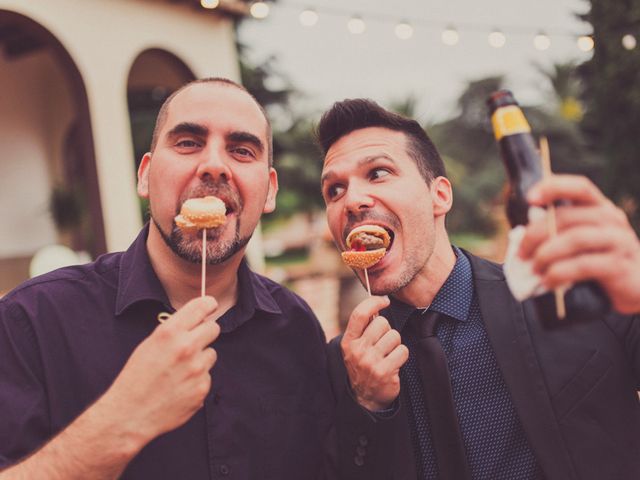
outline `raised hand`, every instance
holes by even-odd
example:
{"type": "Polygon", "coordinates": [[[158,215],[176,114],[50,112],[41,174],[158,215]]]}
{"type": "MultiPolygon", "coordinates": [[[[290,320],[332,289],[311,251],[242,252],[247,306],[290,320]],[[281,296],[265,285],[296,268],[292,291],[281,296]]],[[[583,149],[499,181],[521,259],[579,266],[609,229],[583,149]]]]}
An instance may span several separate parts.
{"type": "Polygon", "coordinates": [[[163,323],[159,324],[151,335],[136,348],[111,387],[99,401],[131,429],[139,434],[143,443],[152,439],[185,423],[202,405],[211,385],[210,370],[216,362],[216,351],[209,346],[219,335],[220,329],[216,321],[206,319],[217,309],[217,303],[213,297],[201,297],[190,301],[163,323]]]}
{"type": "Polygon", "coordinates": [[[377,315],[379,311],[389,305],[388,297],[373,296],[366,299],[357,306],[352,313],[341,341],[341,347],[347,372],[352,389],[359,404],[371,411],[381,410],[389,407],[400,393],[399,369],[408,360],[408,348],[402,344],[399,331],[392,329],[386,318],[377,315]]]}
{"type": "Polygon", "coordinates": [[[539,183],[530,190],[528,198],[531,204],[542,206],[565,199],[570,202],[556,208],[558,235],[550,238],[545,220],[530,222],[518,253],[523,259],[532,259],[535,272],[541,275],[542,282],[550,288],[588,280],[596,280],[607,293],[614,308],[621,313],[640,313],[640,242],[623,211],[606,198],[594,184],[585,177],[570,175],[553,175],[539,183]]]}

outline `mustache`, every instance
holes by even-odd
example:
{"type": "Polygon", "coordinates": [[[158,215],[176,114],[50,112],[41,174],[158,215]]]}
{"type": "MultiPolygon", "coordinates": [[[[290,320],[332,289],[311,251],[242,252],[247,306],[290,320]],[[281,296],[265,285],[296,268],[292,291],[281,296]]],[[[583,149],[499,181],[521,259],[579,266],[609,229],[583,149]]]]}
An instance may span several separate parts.
{"type": "Polygon", "coordinates": [[[219,198],[224,201],[228,211],[233,211],[237,212],[241,210],[243,206],[242,200],[237,191],[232,188],[226,180],[216,181],[206,178],[197,185],[184,192],[179,199],[176,209],[176,216],[180,212],[182,204],[187,200],[193,198],[199,198],[207,196],[214,196],[219,198]]]}
{"type": "Polygon", "coordinates": [[[395,229],[399,228],[400,224],[399,220],[394,215],[382,213],[378,213],[368,210],[364,210],[357,213],[348,213],[347,223],[346,223],[342,233],[342,238],[346,239],[348,235],[355,226],[368,222],[373,223],[380,223],[389,227],[395,230],[395,229]]]}

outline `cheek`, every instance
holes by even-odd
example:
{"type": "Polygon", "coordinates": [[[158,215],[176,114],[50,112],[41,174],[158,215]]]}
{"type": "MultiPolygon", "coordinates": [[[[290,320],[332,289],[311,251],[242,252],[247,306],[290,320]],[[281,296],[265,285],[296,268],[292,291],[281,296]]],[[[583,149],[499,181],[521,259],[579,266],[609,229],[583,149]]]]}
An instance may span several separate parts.
{"type": "Polygon", "coordinates": [[[327,223],[330,231],[336,240],[337,242],[341,236],[340,231],[341,230],[340,223],[340,217],[335,212],[335,210],[328,206],[327,211],[327,223]]]}

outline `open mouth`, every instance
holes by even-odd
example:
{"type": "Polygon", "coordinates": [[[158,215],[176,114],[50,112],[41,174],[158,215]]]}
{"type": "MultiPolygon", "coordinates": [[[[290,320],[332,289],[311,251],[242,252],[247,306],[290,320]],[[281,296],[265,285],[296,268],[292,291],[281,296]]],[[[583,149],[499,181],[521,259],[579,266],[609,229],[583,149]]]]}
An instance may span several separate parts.
{"type": "Polygon", "coordinates": [[[388,250],[392,245],[395,235],[391,229],[385,226],[377,224],[362,224],[351,229],[344,242],[346,251],[369,251],[381,249],[388,250]]]}

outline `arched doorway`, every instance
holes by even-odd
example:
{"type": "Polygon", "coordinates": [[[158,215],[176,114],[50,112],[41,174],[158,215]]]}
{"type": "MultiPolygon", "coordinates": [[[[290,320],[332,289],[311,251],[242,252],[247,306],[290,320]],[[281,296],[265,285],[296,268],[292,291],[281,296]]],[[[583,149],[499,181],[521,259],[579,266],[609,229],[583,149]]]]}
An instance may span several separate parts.
{"type": "MultiPolygon", "coordinates": [[[[134,148],[134,162],[136,170],[142,157],[149,149],[156,117],[162,104],[168,96],[185,83],[196,78],[184,62],[171,53],[160,49],[149,49],[139,54],[132,65],[128,78],[127,91],[132,136],[134,148]]],[[[146,214],[147,207],[144,201],[140,209],[144,218],[146,214]]]]}
{"type": "Polygon", "coordinates": [[[3,147],[0,159],[0,224],[4,225],[0,232],[0,292],[6,291],[27,278],[29,261],[35,252],[46,245],[60,243],[77,250],[87,251],[93,258],[106,250],[88,105],[83,79],[70,54],[53,34],[34,20],[11,11],[0,10],[0,143],[3,147]]]}

